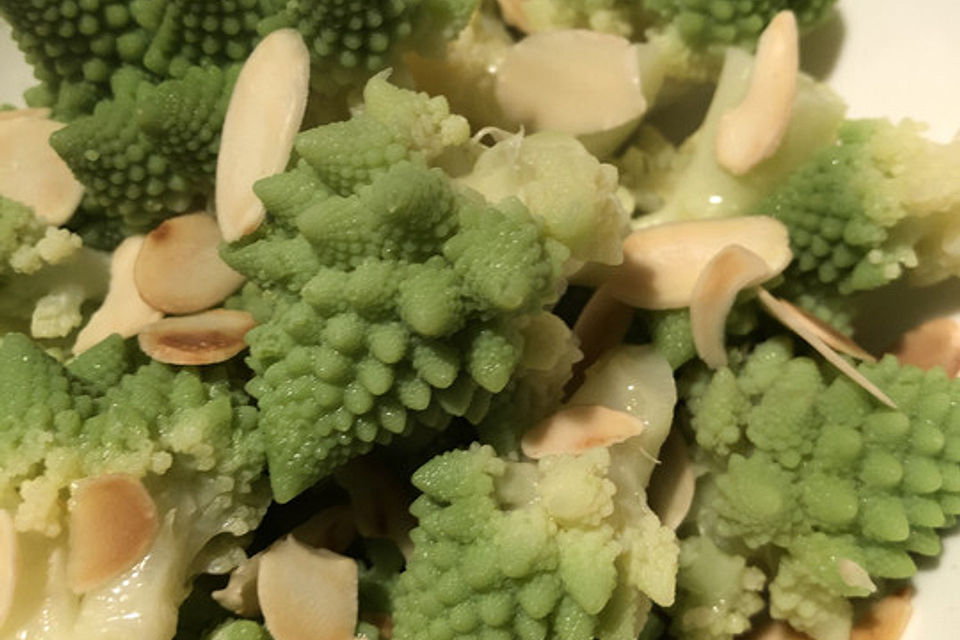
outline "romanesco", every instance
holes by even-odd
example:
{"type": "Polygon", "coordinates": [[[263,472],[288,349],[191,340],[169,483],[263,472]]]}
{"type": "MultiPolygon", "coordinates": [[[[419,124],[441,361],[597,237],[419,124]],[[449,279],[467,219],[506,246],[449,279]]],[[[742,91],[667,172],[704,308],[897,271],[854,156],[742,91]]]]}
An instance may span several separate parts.
{"type": "Polygon", "coordinates": [[[795,259],[786,272],[781,293],[833,323],[846,326],[852,313],[844,297],[857,292],[876,288],[899,278],[906,271],[918,284],[930,284],[960,273],[960,256],[950,240],[960,234],[956,221],[960,207],[960,143],[938,144],[922,138],[920,126],[909,121],[896,125],[880,120],[845,121],[835,144],[822,150],[791,174],[771,195],[756,205],[755,212],[777,217],[788,226],[795,259]]]}
{"type": "Polygon", "coordinates": [[[937,530],[951,524],[960,510],[960,467],[955,449],[956,402],[960,395],[960,385],[938,369],[927,372],[900,364],[891,356],[876,364],[861,364],[860,371],[894,400],[897,410],[884,406],[857,385],[818,360],[794,356],[788,339],[772,339],[754,348],[745,359],[737,358],[733,368],[722,368],[689,384],[685,395],[696,440],[713,469],[705,482],[699,521],[714,537],[742,546],[757,556],[777,549],[783,554],[771,586],[771,613],[820,640],[847,638],[853,608],[845,598],[867,595],[870,589],[864,580],[849,577],[861,571],[878,578],[906,578],[917,570],[909,554],[935,555],[941,550],[937,530]]]}
{"type": "Polygon", "coordinates": [[[524,355],[520,323],[555,298],[566,248],[547,237],[520,202],[509,200],[494,208],[474,193],[457,189],[444,173],[425,164],[448,145],[465,141],[469,131],[464,119],[447,114],[445,101],[397,89],[378,76],[367,83],[365,110],[357,118],[301,133],[294,146],[301,161],[289,172],[263,180],[255,186],[270,215],[261,230],[223,251],[226,262],[252,280],[238,301],[254,313],[261,325],[247,334],[254,377],[248,387],[260,404],[274,492],[284,502],[347,460],[420,424],[441,428],[456,414],[480,420],[493,394],[504,389],[524,355]]]}
{"type": "Polygon", "coordinates": [[[17,584],[10,616],[0,628],[0,637],[75,638],[167,640],[175,634],[178,604],[188,595],[191,576],[206,570],[225,572],[239,559],[241,537],[253,530],[265,512],[270,497],[261,479],[265,459],[257,425],[257,413],[223,368],[207,370],[176,369],[156,362],[147,363],[136,347],[113,335],[64,367],[21,334],[9,334],[0,339],[0,430],[4,435],[0,455],[0,502],[13,520],[22,551],[24,580],[17,584]],[[132,567],[77,595],[64,575],[64,558],[69,552],[68,495],[80,480],[121,473],[139,479],[156,505],[159,530],[146,555],[132,567]]]}
{"type": "Polygon", "coordinates": [[[93,114],[79,118],[51,136],[51,144],[86,188],[83,208],[110,217],[119,217],[127,231],[148,230],[165,218],[202,203],[212,189],[221,127],[238,68],[193,67],[183,77],[153,85],[134,69],[124,69],[111,79],[113,98],[99,102],[93,114]]]}

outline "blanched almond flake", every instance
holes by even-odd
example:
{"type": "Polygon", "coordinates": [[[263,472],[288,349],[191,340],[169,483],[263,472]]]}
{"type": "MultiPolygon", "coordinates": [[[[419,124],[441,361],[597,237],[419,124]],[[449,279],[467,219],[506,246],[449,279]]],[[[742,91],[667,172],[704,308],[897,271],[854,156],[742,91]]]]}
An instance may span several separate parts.
{"type": "Polygon", "coordinates": [[[521,441],[521,449],[526,456],[532,459],[539,459],[546,456],[561,454],[578,454],[595,447],[608,446],[618,443],[640,434],[644,429],[644,421],[623,411],[618,411],[599,405],[580,405],[561,409],[526,432],[521,441]]]}
{"type": "Polygon", "coordinates": [[[797,320],[800,316],[781,300],[773,296],[763,288],[757,288],[758,299],[766,310],[775,318],[809,344],[829,362],[850,379],[887,406],[896,409],[895,403],[882,391],[813,332],[809,328],[808,324],[802,320],[797,320]]]}
{"type": "Polygon", "coordinates": [[[796,94],[799,69],[799,48],[796,18],[791,11],[782,11],[774,17],[759,39],[749,90],[742,103],[722,116],[718,128],[716,142],[716,156],[719,164],[733,174],[742,175],[776,152],[789,124],[793,104],[796,94]]]}
{"type": "MultiPolygon", "coordinates": [[[[352,511],[348,506],[336,505],[324,509],[314,515],[306,522],[293,529],[290,534],[299,542],[310,547],[323,548],[338,552],[344,552],[355,539],[357,532],[352,511]]],[[[231,572],[228,584],[224,588],[211,593],[212,598],[226,609],[245,617],[254,617],[261,613],[258,592],[258,579],[261,560],[267,549],[252,556],[238,566],[231,572]]]]}
{"type": "Polygon", "coordinates": [[[9,512],[5,510],[0,510],[0,627],[3,626],[10,613],[19,576],[19,552],[17,536],[12,518],[9,512]]]}
{"type": "Polygon", "coordinates": [[[851,633],[850,640],[899,640],[903,635],[912,614],[912,592],[908,587],[897,593],[883,597],[872,604],[866,613],[854,626],[851,633]]]}
{"type": "Polygon", "coordinates": [[[949,377],[956,377],[960,371],[960,323],[951,318],[936,318],[906,332],[890,350],[902,364],[914,365],[923,369],[930,369],[937,366],[943,367],[949,377]]]}
{"type": "Polygon", "coordinates": [[[49,108],[22,108],[20,109],[0,110],[0,121],[21,118],[39,118],[44,119],[49,118],[51,111],[49,108]]]}
{"type": "Polygon", "coordinates": [[[114,251],[111,259],[109,289],[99,309],[93,314],[85,327],[79,332],[72,353],[78,354],[95,345],[115,332],[125,338],[135,335],[144,327],[162,318],[162,312],[153,308],[142,299],[136,286],[134,278],[134,268],[136,260],[144,241],[144,236],[131,236],[123,241],[114,251]]]}
{"type": "Polygon", "coordinates": [[[144,327],[138,335],[139,347],[153,359],[164,363],[182,365],[202,365],[222,362],[231,358],[247,347],[244,335],[256,325],[251,314],[244,311],[221,309],[215,309],[194,315],[164,318],[144,327]]]}
{"type": "Polygon", "coordinates": [[[691,507],[695,491],[696,478],[688,450],[683,437],[677,430],[672,430],[659,451],[660,463],[654,470],[647,489],[648,502],[652,509],[659,517],[663,525],[675,530],[685,519],[691,507]]]}
{"type": "Polygon", "coordinates": [[[859,564],[847,558],[839,558],[837,561],[837,569],[838,573],[845,584],[851,587],[862,589],[869,593],[875,592],[878,589],[871,579],[867,571],[859,564]]]}
{"type": "Polygon", "coordinates": [[[242,617],[255,617],[261,613],[257,590],[259,567],[263,552],[252,556],[238,566],[231,572],[227,585],[223,588],[212,592],[211,597],[224,608],[242,617]]]}
{"type": "Polygon", "coordinates": [[[529,33],[530,29],[523,6],[525,0],[497,0],[503,20],[508,24],[524,32],[529,33]]]}
{"type": "Polygon", "coordinates": [[[727,355],[725,347],[725,329],[727,317],[739,292],[743,289],[757,285],[773,277],[766,262],[756,254],[738,245],[731,245],[718,252],[705,266],[694,287],[690,307],[691,329],[697,354],[709,367],[716,368],[727,365],[727,355]]]}
{"type": "Polygon", "coordinates": [[[79,204],[84,191],[82,184],[74,177],[70,169],[49,144],[50,135],[66,125],[35,115],[0,118],[0,194],[31,207],[37,216],[49,224],[58,226],[70,219],[79,204]]]}
{"type": "Polygon", "coordinates": [[[110,474],[81,481],[74,488],[69,503],[68,575],[71,588],[77,593],[84,593],[99,586],[128,569],[141,559],[153,543],[159,528],[157,510],[152,498],[140,481],[132,476],[121,474],[110,474]]]}
{"type": "Polygon", "coordinates": [[[776,219],[764,215],[668,223],[634,231],[623,241],[624,262],[612,270],[607,280],[610,294],[628,304],[642,309],[671,309],[689,306],[697,280],[706,265],[726,246],[736,244],[758,255],[765,261],[772,276],[781,272],[792,259],[786,227],[776,219]]]}
{"type": "Polygon", "coordinates": [[[585,30],[572,29],[543,31],[528,36],[508,50],[496,75],[495,95],[504,113],[511,119],[532,131],[550,130],[577,135],[584,135],[623,130],[623,134],[613,146],[628,135],[647,109],[647,102],[642,91],[640,66],[636,46],[626,39],[615,35],[585,30]]]}
{"type": "Polygon", "coordinates": [[[275,640],[353,640],[358,617],[358,568],[354,560],[323,549],[312,549],[288,536],[264,553],[260,561],[257,591],[267,629],[275,640]]]}
{"type": "Polygon", "coordinates": [[[876,358],[861,347],[849,337],[841,333],[817,317],[785,300],[779,299],[782,304],[790,308],[792,313],[796,313],[797,321],[805,324],[810,331],[835,350],[860,360],[875,362],[876,358]]]}
{"type": "Polygon", "coordinates": [[[221,302],[242,284],[244,277],[230,268],[219,256],[218,248],[222,240],[217,222],[202,212],[169,218],[148,234],[140,250],[135,264],[134,275],[137,288],[142,298],[153,307],[166,313],[175,314],[193,313],[207,309],[221,302]]]}
{"type": "Polygon", "coordinates": [[[288,162],[295,137],[303,118],[307,102],[310,67],[309,53],[299,33],[292,29],[281,29],[266,36],[257,46],[244,64],[233,91],[223,125],[216,172],[215,205],[222,236],[228,242],[233,242],[256,229],[263,220],[265,209],[253,191],[253,185],[259,179],[282,171],[288,162]]]}
{"type": "Polygon", "coordinates": [[[596,361],[602,353],[622,342],[628,330],[635,313],[634,309],[611,294],[610,289],[602,285],[593,294],[581,311],[573,328],[573,332],[580,341],[579,347],[584,356],[575,366],[575,371],[583,371],[596,361]]]}

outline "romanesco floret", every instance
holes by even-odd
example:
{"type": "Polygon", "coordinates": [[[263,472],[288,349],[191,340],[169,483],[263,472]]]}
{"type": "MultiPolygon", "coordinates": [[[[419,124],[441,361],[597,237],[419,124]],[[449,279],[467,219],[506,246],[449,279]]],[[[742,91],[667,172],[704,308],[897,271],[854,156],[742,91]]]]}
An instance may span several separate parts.
{"type": "Polygon", "coordinates": [[[278,28],[292,27],[300,32],[309,48],[314,69],[311,80],[313,88],[321,94],[337,93],[360,85],[374,74],[388,67],[402,62],[401,57],[404,52],[415,51],[431,53],[448,40],[454,38],[468,22],[477,5],[477,0],[293,0],[281,4],[282,8],[260,24],[263,35],[278,28]]]}
{"type": "Polygon", "coordinates": [[[891,356],[875,364],[861,364],[860,371],[894,400],[897,410],[883,406],[859,386],[818,360],[794,356],[788,339],[773,339],[757,346],[745,359],[687,386],[686,398],[697,443],[715,467],[705,484],[711,499],[703,501],[700,521],[714,535],[760,554],[764,550],[781,549],[783,574],[774,576],[772,612],[820,640],[844,639],[850,628],[851,606],[842,599],[869,593],[864,581],[849,578],[851,571],[882,578],[907,578],[917,570],[909,554],[934,555],[941,550],[937,530],[952,523],[960,510],[960,468],[954,442],[960,385],[937,368],[929,372],[900,364],[891,356]],[[844,562],[859,567],[843,569],[844,562]]]}
{"type": "Polygon", "coordinates": [[[109,83],[112,73],[125,63],[137,64],[147,47],[149,35],[134,22],[129,0],[85,1],[77,2],[66,0],[40,0],[25,2],[18,0],[3,0],[0,4],[0,15],[12,25],[14,38],[25,55],[42,85],[29,91],[27,97],[32,106],[51,106],[57,118],[68,119],[90,111],[95,103],[109,94],[109,83]]]}
{"type": "Polygon", "coordinates": [[[83,304],[99,299],[105,294],[108,277],[106,260],[98,254],[82,247],[80,238],[66,230],[50,226],[36,217],[31,208],[0,196],[0,335],[10,331],[28,332],[36,339],[52,339],[66,337],[83,322],[83,304]]]}
{"type": "Polygon", "coordinates": [[[92,115],[81,117],[51,136],[51,144],[86,188],[83,208],[121,219],[128,231],[149,229],[164,218],[183,212],[202,201],[212,189],[221,127],[238,68],[223,70],[216,67],[188,69],[183,77],[153,85],[134,69],[121,70],[111,80],[113,98],[99,102],[92,115]]]}
{"type": "Polygon", "coordinates": [[[224,251],[225,260],[253,281],[239,301],[257,315],[261,325],[246,335],[255,377],[248,387],[260,404],[274,491],[280,501],[288,500],[345,461],[420,424],[443,428],[452,415],[465,415],[475,422],[484,415],[491,395],[504,389],[524,355],[520,321],[555,299],[566,249],[545,236],[540,226],[516,199],[491,206],[474,193],[457,189],[441,170],[427,168],[426,161],[448,144],[465,141],[468,132],[465,120],[447,114],[444,101],[392,88],[379,76],[368,83],[366,110],[350,121],[325,126],[300,134],[294,146],[302,161],[291,171],[263,180],[255,187],[271,215],[258,232],[224,251]]]}
{"type": "Polygon", "coordinates": [[[64,367],[21,334],[7,334],[0,342],[0,428],[4,435],[0,456],[0,502],[12,517],[30,581],[18,583],[11,615],[0,630],[2,637],[83,638],[166,640],[175,634],[178,605],[188,593],[191,578],[200,571],[227,571],[239,558],[241,538],[256,527],[265,511],[270,497],[261,478],[265,459],[255,411],[245,394],[235,387],[226,368],[207,370],[177,369],[154,362],[148,364],[136,348],[113,335],[64,367]],[[131,475],[143,484],[156,506],[159,529],[146,555],[130,568],[91,587],[82,594],[74,593],[64,573],[64,557],[69,551],[68,496],[79,481],[111,474],[131,475]]]}
{"type": "Polygon", "coordinates": [[[616,500],[618,487],[609,477],[613,458],[607,448],[594,448],[582,454],[550,456],[537,462],[505,462],[491,447],[475,445],[469,449],[450,452],[433,459],[414,474],[412,483],[425,493],[410,508],[420,523],[412,533],[414,552],[396,587],[393,636],[399,640],[414,638],[561,638],[573,640],[636,639],[650,608],[650,598],[663,605],[672,603],[675,564],[657,562],[676,555],[676,539],[649,510],[638,515],[622,513],[616,500]]]}
{"type": "Polygon", "coordinates": [[[896,125],[880,120],[845,121],[835,144],[820,151],[788,177],[769,197],[756,205],[755,212],[777,217],[788,226],[794,259],[787,271],[781,293],[815,312],[824,307],[830,319],[829,309],[843,305],[843,297],[857,292],[876,288],[897,279],[906,271],[921,284],[929,284],[960,273],[960,258],[949,239],[960,233],[956,220],[960,207],[960,143],[939,144],[923,139],[920,126],[909,121],[896,125]]]}

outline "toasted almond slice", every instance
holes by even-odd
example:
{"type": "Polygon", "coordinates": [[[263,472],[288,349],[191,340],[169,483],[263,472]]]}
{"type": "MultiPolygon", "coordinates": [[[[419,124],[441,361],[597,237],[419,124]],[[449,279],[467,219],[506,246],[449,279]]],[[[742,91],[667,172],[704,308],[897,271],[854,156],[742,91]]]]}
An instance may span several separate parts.
{"type": "Polygon", "coordinates": [[[264,552],[253,555],[234,569],[231,573],[227,585],[223,588],[212,592],[211,597],[224,608],[242,617],[257,617],[261,612],[257,590],[260,562],[264,552]]]}
{"type": "Polygon", "coordinates": [[[912,614],[912,592],[908,587],[897,593],[883,597],[872,604],[867,612],[854,626],[851,633],[850,640],[899,640],[903,635],[912,614]]]}
{"type": "Polygon", "coordinates": [[[691,329],[697,354],[708,366],[715,368],[726,366],[725,331],[726,321],[738,293],[743,289],[757,285],[773,277],[766,262],[754,253],[738,245],[730,245],[716,254],[704,268],[694,287],[690,308],[691,329]]]}
{"type": "Polygon", "coordinates": [[[264,219],[265,208],[253,191],[253,185],[259,179],[282,171],[288,163],[294,139],[303,118],[307,102],[310,67],[309,53],[299,33],[292,29],[281,29],[270,34],[259,43],[244,64],[233,91],[223,125],[216,173],[215,206],[222,236],[228,242],[233,242],[255,230],[264,219]]]}
{"type": "Polygon", "coordinates": [[[602,353],[622,342],[629,328],[635,313],[633,308],[612,295],[608,287],[602,286],[597,289],[583,308],[574,325],[573,330],[580,342],[580,349],[583,354],[583,359],[576,363],[575,369],[581,372],[593,364],[602,353]]]}
{"type": "Polygon", "coordinates": [[[790,306],[784,305],[783,301],[773,296],[763,288],[757,288],[758,299],[762,305],[769,313],[810,345],[841,372],[888,407],[896,409],[896,404],[881,390],[821,339],[818,335],[810,330],[808,325],[790,306]]]}
{"type": "Polygon", "coordinates": [[[799,48],[796,18],[791,11],[782,11],[775,16],[760,37],[748,92],[741,104],[723,115],[718,126],[716,142],[716,156],[719,164],[733,174],[742,175],[776,152],[789,124],[793,103],[796,95],[799,70],[799,48]]]}
{"type": "Polygon", "coordinates": [[[695,491],[696,477],[686,444],[682,435],[676,430],[672,430],[659,451],[660,463],[654,470],[647,489],[648,502],[653,510],[659,517],[663,525],[675,530],[685,519],[691,508],[695,491]]]}
{"type": "Polygon", "coordinates": [[[14,526],[13,519],[8,511],[0,509],[0,627],[2,627],[10,614],[19,575],[19,552],[17,536],[14,526]]]}
{"type": "Polygon", "coordinates": [[[257,591],[266,626],[272,637],[278,640],[353,640],[358,617],[358,569],[354,560],[324,549],[311,549],[289,536],[266,551],[261,558],[257,591]]]}
{"type": "MultiPolygon", "coordinates": [[[[496,75],[495,95],[505,115],[531,131],[552,130],[579,136],[622,131],[613,141],[603,139],[605,147],[616,147],[633,129],[647,109],[647,102],[642,90],[640,64],[636,46],[626,39],[618,36],[586,30],[572,29],[537,32],[523,39],[507,52],[496,75]]],[[[590,148],[595,154],[612,150],[590,148]]]]}
{"type": "Polygon", "coordinates": [[[935,318],[905,333],[890,350],[902,363],[916,366],[925,369],[930,369],[937,366],[943,367],[949,377],[956,377],[960,371],[960,324],[953,318],[935,318]]]}
{"type": "Polygon", "coordinates": [[[38,118],[45,119],[49,118],[51,111],[49,108],[22,108],[18,109],[0,110],[0,121],[21,118],[38,118]]]}
{"type": "Polygon", "coordinates": [[[523,5],[525,0],[497,0],[501,15],[504,21],[508,24],[526,33],[531,31],[523,5]]]}
{"type": "Polygon", "coordinates": [[[766,263],[772,276],[780,273],[792,259],[786,227],[776,219],[764,216],[739,217],[669,223],[634,231],[624,241],[624,262],[613,270],[607,281],[611,295],[637,308],[652,309],[669,309],[689,306],[697,280],[707,263],[726,246],[736,244],[760,256],[766,263]]]}
{"type": "Polygon", "coordinates": [[[245,334],[256,325],[250,312],[235,310],[216,309],[188,316],[170,317],[159,320],[143,328],[138,335],[139,347],[153,359],[170,364],[185,365],[202,365],[222,362],[231,358],[246,348],[245,334]]]}
{"type": "Polygon", "coordinates": [[[878,589],[871,579],[867,571],[859,564],[847,558],[839,558],[836,560],[838,573],[845,584],[851,587],[862,589],[870,594],[874,592],[878,589]]]}
{"type": "Polygon", "coordinates": [[[143,557],[154,541],[159,528],[157,509],[150,494],[137,478],[124,474],[108,474],[79,482],[74,488],[69,503],[68,577],[74,593],[84,593],[99,586],[128,569],[143,557]]]}
{"type": "Polygon", "coordinates": [[[613,410],[599,405],[581,405],[564,408],[544,420],[525,433],[521,441],[521,449],[526,456],[532,459],[539,459],[550,455],[567,454],[578,454],[595,447],[608,446],[624,441],[643,432],[644,428],[643,420],[626,412],[613,410]]]}
{"type": "Polygon", "coordinates": [[[230,268],[219,256],[218,249],[222,239],[217,221],[202,212],[167,219],[147,235],[135,263],[134,278],[141,297],[153,307],[166,313],[177,314],[193,313],[207,309],[221,302],[242,284],[244,277],[230,268]]]}
{"type": "Polygon", "coordinates": [[[849,337],[841,333],[831,326],[817,317],[785,300],[779,299],[782,304],[790,308],[792,313],[795,313],[798,321],[807,325],[808,329],[832,348],[839,352],[863,361],[875,362],[876,358],[864,349],[849,337]]]}
{"type": "Polygon", "coordinates": [[[66,222],[73,214],[80,202],[84,191],[82,184],[75,178],[67,165],[49,144],[50,135],[66,125],[34,115],[29,115],[24,117],[9,117],[0,119],[0,194],[31,207],[37,216],[49,224],[58,226],[66,222]]]}
{"type": "Polygon", "coordinates": [[[110,266],[110,282],[108,291],[99,309],[93,314],[85,327],[79,332],[72,352],[77,355],[115,333],[125,338],[135,335],[144,327],[162,318],[163,314],[149,305],[141,298],[134,280],[134,266],[145,236],[131,236],[123,241],[114,251],[110,266]]]}

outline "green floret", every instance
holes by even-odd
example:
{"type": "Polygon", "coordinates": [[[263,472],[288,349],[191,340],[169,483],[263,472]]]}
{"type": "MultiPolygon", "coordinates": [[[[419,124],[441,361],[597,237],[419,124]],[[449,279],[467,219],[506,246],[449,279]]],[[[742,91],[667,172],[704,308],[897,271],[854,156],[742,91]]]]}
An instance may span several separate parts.
{"type": "Polygon", "coordinates": [[[29,207],[0,196],[0,335],[10,331],[28,332],[37,339],[52,339],[66,337],[83,322],[83,306],[88,301],[98,300],[105,294],[108,277],[106,260],[98,254],[82,247],[79,237],[67,231],[50,226],[38,218],[29,207]]]}
{"type": "Polygon", "coordinates": [[[0,15],[12,25],[14,38],[25,55],[41,85],[29,91],[27,97],[31,106],[53,106],[55,118],[69,119],[88,112],[97,101],[109,95],[109,81],[113,72],[125,63],[136,64],[146,50],[149,37],[135,22],[131,13],[129,1],[76,2],[67,0],[1,0],[0,15]]]}
{"type": "Polygon", "coordinates": [[[942,241],[958,232],[956,220],[960,207],[960,190],[956,186],[960,173],[960,143],[936,144],[923,138],[920,126],[907,122],[897,125],[877,119],[844,122],[836,143],[822,150],[788,177],[776,191],[757,205],[756,211],[775,216],[788,226],[795,259],[786,272],[782,293],[828,319],[842,313],[845,296],[886,285],[908,271],[915,281],[927,285],[960,273],[960,258],[949,242],[942,241]]]}
{"type": "Polygon", "coordinates": [[[309,48],[314,69],[311,80],[313,88],[321,94],[334,94],[359,86],[377,72],[400,63],[403,53],[413,51],[432,53],[448,40],[454,38],[467,23],[477,4],[477,0],[292,0],[285,3],[277,14],[266,19],[259,26],[263,35],[280,28],[291,27],[300,32],[309,48]]]}
{"type": "Polygon", "coordinates": [[[150,229],[160,221],[202,203],[212,190],[220,130],[238,68],[224,70],[214,67],[187,70],[183,78],[152,84],[132,68],[121,71],[112,78],[113,99],[98,103],[92,115],[79,118],[51,136],[51,144],[86,188],[84,209],[112,218],[120,218],[128,232],[150,229]]]}
{"type": "Polygon", "coordinates": [[[451,143],[464,141],[469,132],[463,119],[447,114],[444,101],[392,88],[379,76],[368,83],[366,107],[360,117],[301,133],[294,145],[302,161],[291,171],[263,180],[255,186],[270,215],[260,231],[222,252],[227,262],[252,280],[240,300],[262,323],[248,334],[251,366],[256,375],[248,387],[261,406],[273,487],[278,500],[286,501],[349,459],[420,425],[443,428],[453,415],[481,419],[492,395],[503,390],[524,356],[521,322],[555,298],[566,249],[548,238],[520,202],[511,199],[494,208],[476,194],[458,189],[440,169],[428,169],[425,162],[451,143]]]}
{"type": "Polygon", "coordinates": [[[134,0],[129,7],[135,20],[150,33],[149,45],[143,55],[143,67],[162,77],[181,77],[190,66],[212,66],[225,67],[241,62],[248,56],[259,37],[257,27],[262,19],[273,13],[272,0],[148,0],[134,0]]]}
{"type": "Polygon", "coordinates": [[[0,342],[0,430],[4,435],[0,452],[0,503],[13,520],[30,584],[17,583],[12,615],[3,626],[11,634],[48,639],[51,631],[76,637],[165,639],[175,635],[178,607],[189,591],[192,577],[202,571],[227,571],[241,556],[243,537],[257,526],[270,499],[261,478],[265,461],[255,410],[224,368],[204,370],[178,369],[145,360],[136,347],[113,335],[64,367],[21,334],[7,334],[0,342]],[[130,568],[81,594],[72,592],[62,564],[69,538],[68,497],[78,482],[108,474],[127,474],[141,481],[156,505],[160,529],[147,555],[130,568]]]}
{"type": "Polygon", "coordinates": [[[694,640],[728,640],[750,629],[750,618],[764,609],[765,604],[761,592],[767,579],[759,568],[747,566],[743,557],[726,553],[718,548],[709,538],[696,536],[681,541],[677,585],[677,600],[671,611],[672,631],[678,638],[694,640]]]}
{"type": "Polygon", "coordinates": [[[860,371],[893,399],[898,409],[890,409],[821,361],[793,355],[789,340],[774,339],[758,346],[741,362],[707,376],[688,386],[686,398],[697,443],[713,469],[706,479],[700,522],[716,537],[743,548],[748,554],[769,558],[778,549],[783,555],[771,587],[771,612],[820,640],[848,637],[852,608],[846,598],[867,595],[870,585],[850,577],[840,564],[854,564],[875,578],[907,578],[917,571],[910,554],[935,555],[941,550],[937,530],[950,525],[960,511],[960,462],[954,443],[960,385],[938,369],[928,372],[898,364],[893,357],[860,366],[860,371]]]}
{"type": "Polygon", "coordinates": [[[619,505],[611,452],[600,447],[576,456],[551,456],[536,462],[504,462],[489,446],[451,452],[433,459],[414,474],[413,483],[425,493],[410,508],[420,523],[411,535],[415,548],[395,591],[394,636],[397,640],[453,638],[560,638],[572,640],[636,639],[648,614],[651,598],[663,605],[672,602],[675,565],[657,563],[677,554],[673,532],[661,526],[655,514],[639,506],[639,515],[619,505]]]}
{"type": "Polygon", "coordinates": [[[262,625],[250,620],[232,620],[222,624],[213,630],[209,635],[205,636],[205,640],[271,640],[271,636],[262,625]]]}

